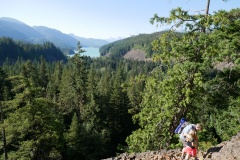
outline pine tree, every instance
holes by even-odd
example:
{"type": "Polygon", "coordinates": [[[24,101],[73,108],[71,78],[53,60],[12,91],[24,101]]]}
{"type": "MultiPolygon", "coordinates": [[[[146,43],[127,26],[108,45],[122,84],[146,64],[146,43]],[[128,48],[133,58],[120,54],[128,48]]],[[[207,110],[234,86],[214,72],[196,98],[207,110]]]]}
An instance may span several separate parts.
{"type": "Polygon", "coordinates": [[[40,62],[39,77],[39,84],[42,88],[46,89],[47,87],[48,82],[49,80],[48,76],[46,63],[45,59],[41,56],[40,58],[40,62]]]}
{"type": "Polygon", "coordinates": [[[52,100],[54,102],[58,102],[59,104],[60,99],[59,101],[60,88],[62,75],[63,69],[63,64],[62,62],[58,62],[54,65],[54,67],[55,65],[53,74],[50,78],[50,80],[47,87],[47,95],[48,99],[52,100]]]}
{"type": "Polygon", "coordinates": [[[3,126],[5,116],[4,113],[4,107],[6,103],[10,98],[11,93],[12,85],[8,78],[7,74],[0,68],[0,111],[1,129],[2,127],[1,131],[2,135],[1,136],[2,142],[2,146],[1,144],[3,151],[4,159],[7,160],[8,158],[8,153],[7,155],[8,149],[7,151],[7,146],[5,130],[4,124],[3,126]]]}
{"type": "Polygon", "coordinates": [[[76,159],[83,158],[83,155],[81,155],[80,144],[81,146],[80,127],[80,126],[78,118],[76,113],[74,113],[70,127],[66,135],[66,142],[67,148],[66,155],[68,159],[72,159],[72,160],[76,159]]]}

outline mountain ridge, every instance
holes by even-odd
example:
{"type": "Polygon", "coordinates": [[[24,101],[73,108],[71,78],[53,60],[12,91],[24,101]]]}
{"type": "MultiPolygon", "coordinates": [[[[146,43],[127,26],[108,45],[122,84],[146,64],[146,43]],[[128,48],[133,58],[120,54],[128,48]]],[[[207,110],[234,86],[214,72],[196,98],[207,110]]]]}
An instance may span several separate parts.
{"type": "Polygon", "coordinates": [[[77,36],[72,33],[69,33],[71,34],[67,34],[69,35],[81,42],[82,46],[84,47],[88,46],[93,47],[98,46],[96,47],[100,47],[109,43],[110,43],[109,41],[100,39],[90,38],[85,38],[77,36]]]}
{"type": "Polygon", "coordinates": [[[34,26],[32,27],[16,19],[8,17],[1,17],[0,20],[0,37],[9,37],[13,39],[14,40],[19,40],[31,43],[43,43],[47,41],[51,42],[55,45],[60,48],[69,48],[73,50],[77,48],[77,42],[80,40],[82,46],[85,47],[95,47],[99,48],[103,45],[110,43],[109,41],[99,39],[89,38],[79,37],[71,34],[67,34],[55,29],[44,26],[34,26]]]}

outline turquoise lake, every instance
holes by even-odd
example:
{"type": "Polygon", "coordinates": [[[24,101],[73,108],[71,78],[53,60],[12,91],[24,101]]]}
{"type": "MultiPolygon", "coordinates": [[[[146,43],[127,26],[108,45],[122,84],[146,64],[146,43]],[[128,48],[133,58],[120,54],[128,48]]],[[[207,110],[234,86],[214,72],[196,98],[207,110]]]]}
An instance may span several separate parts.
{"type": "Polygon", "coordinates": [[[89,47],[83,48],[85,47],[81,48],[87,52],[81,53],[84,55],[89,56],[93,58],[96,57],[100,57],[99,48],[89,47]]]}
{"type": "MultiPolygon", "coordinates": [[[[81,55],[90,56],[91,58],[95,58],[100,57],[100,55],[99,48],[89,47],[83,47],[82,49],[86,51],[86,52],[81,53],[81,55]]],[[[74,55],[69,55],[71,57],[74,55]]]]}

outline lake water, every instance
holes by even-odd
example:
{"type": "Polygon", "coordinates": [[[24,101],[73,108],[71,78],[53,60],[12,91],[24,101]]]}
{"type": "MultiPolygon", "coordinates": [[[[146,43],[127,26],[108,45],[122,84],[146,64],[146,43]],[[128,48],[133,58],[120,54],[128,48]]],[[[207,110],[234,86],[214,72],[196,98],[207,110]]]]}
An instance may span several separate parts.
{"type": "MultiPolygon", "coordinates": [[[[100,57],[100,55],[99,48],[89,47],[83,47],[82,49],[86,51],[86,52],[81,53],[81,55],[90,56],[92,58],[100,57]]],[[[74,55],[72,54],[73,55],[68,55],[71,57],[74,55]]]]}
{"type": "Polygon", "coordinates": [[[93,58],[100,57],[99,48],[89,47],[83,48],[85,47],[81,48],[87,52],[83,52],[82,55],[84,55],[89,56],[93,58]]]}

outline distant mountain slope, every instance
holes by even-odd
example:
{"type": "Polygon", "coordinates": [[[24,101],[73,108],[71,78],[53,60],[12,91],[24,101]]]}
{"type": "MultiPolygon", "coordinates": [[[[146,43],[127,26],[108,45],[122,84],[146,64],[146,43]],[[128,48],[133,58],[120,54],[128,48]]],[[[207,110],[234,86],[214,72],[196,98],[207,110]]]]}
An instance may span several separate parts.
{"type": "Polygon", "coordinates": [[[20,40],[32,42],[38,42],[39,40],[43,41],[44,37],[41,33],[37,32],[36,30],[29,26],[17,20],[10,18],[2,17],[4,18],[0,18],[0,37],[6,36],[4,37],[10,37],[17,40],[20,40]]]}
{"type": "MultiPolygon", "coordinates": [[[[156,33],[148,34],[141,34],[127,38],[116,41],[103,46],[99,49],[101,56],[108,55],[119,57],[122,57],[130,51],[134,49],[137,49],[145,52],[146,53],[146,57],[150,57],[149,58],[152,56],[153,52],[151,44],[153,41],[154,40],[160,37],[164,32],[154,32],[156,33]]],[[[137,52],[134,52],[135,55],[133,56],[137,56],[135,53],[137,52]]],[[[128,57],[130,56],[131,58],[131,55],[128,55],[128,57]]]]}
{"type": "Polygon", "coordinates": [[[84,38],[63,33],[61,31],[43,26],[37,26],[31,27],[22,22],[12,18],[3,17],[1,18],[0,19],[0,37],[10,37],[14,40],[19,40],[31,43],[38,43],[42,44],[45,42],[52,42],[55,46],[60,48],[66,50],[66,48],[73,50],[77,48],[77,42],[80,41],[82,46],[85,47],[100,47],[110,42],[104,40],[89,38],[84,38]]]}
{"type": "Polygon", "coordinates": [[[83,47],[89,47],[87,46],[96,47],[98,48],[109,43],[108,41],[100,39],[88,38],[79,37],[73,34],[68,34],[73,37],[79,41],[80,41],[83,47]]]}
{"type": "Polygon", "coordinates": [[[49,41],[54,43],[55,45],[60,47],[63,48],[68,48],[75,49],[77,45],[78,40],[67,34],[65,34],[59,31],[60,30],[53,29],[43,26],[33,26],[33,30],[34,28],[35,30],[43,35],[45,39],[49,41]]]}

